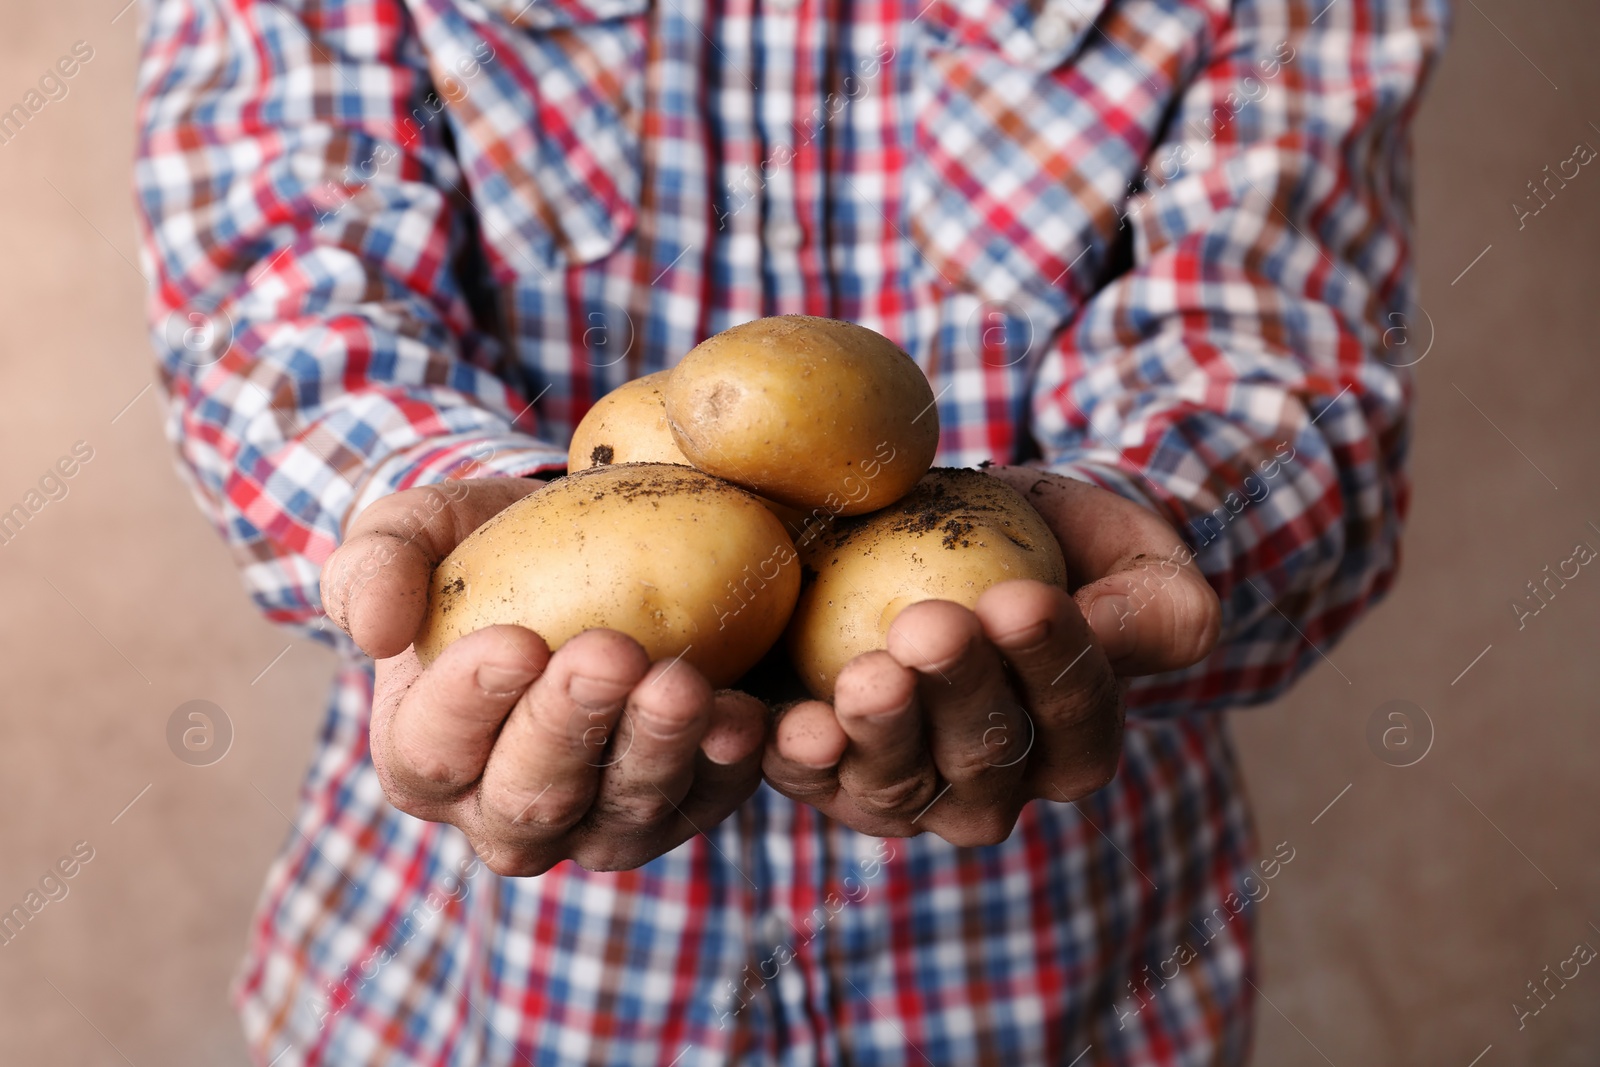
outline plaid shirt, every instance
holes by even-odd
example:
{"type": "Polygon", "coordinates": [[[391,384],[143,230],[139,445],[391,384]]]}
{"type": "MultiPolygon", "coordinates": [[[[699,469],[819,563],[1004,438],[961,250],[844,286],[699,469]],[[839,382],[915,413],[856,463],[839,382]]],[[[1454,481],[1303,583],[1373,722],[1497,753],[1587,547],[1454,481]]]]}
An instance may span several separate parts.
{"type": "Polygon", "coordinates": [[[1445,29],[1442,0],[145,0],[137,176],[153,332],[181,463],[264,613],[349,652],[288,843],[269,877],[236,993],[254,1055],[263,1063],[806,1065],[1233,1064],[1248,1050],[1255,903],[1294,845],[1258,859],[1220,709],[1279,695],[1393,580],[1406,497],[1412,280],[1407,125],[1445,29]],[[567,863],[536,879],[500,879],[478,866],[458,832],[397,813],[384,802],[366,747],[371,668],[322,622],[317,576],[347,517],[386,493],[443,479],[559,470],[570,430],[594,400],[629,378],[668,366],[708,333],[778,312],[849,318],[890,336],[921,364],[938,395],[942,464],[1033,460],[1150,506],[1183,532],[1225,605],[1223,644],[1199,666],[1134,684],[1123,767],[1111,786],[1076,804],[1032,803],[1005,844],[959,850],[931,836],[884,842],[851,833],[765,788],[722,825],[634,872],[593,875],[567,863]]]}

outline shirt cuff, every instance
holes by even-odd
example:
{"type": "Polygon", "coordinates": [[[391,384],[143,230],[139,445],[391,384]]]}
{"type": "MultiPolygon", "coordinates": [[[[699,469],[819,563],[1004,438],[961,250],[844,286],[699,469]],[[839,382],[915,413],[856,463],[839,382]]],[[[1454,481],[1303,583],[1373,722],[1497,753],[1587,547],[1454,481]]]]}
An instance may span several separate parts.
{"type": "Polygon", "coordinates": [[[473,433],[430,438],[414,447],[392,455],[372,469],[356,493],[344,518],[345,523],[376,500],[407,488],[471,478],[516,477],[563,471],[568,463],[565,451],[539,439],[519,434],[489,436],[473,433]]]}
{"type": "Polygon", "coordinates": [[[1189,514],[1167,489],[1152,484],[1148,476],[1137,466],[1115,454],[1086,455],[1041,463],[1041,469],[1105,489],[1154,512],[1170,525],[1187,544],[1190,540],[1185,531],[1189,514]]]}

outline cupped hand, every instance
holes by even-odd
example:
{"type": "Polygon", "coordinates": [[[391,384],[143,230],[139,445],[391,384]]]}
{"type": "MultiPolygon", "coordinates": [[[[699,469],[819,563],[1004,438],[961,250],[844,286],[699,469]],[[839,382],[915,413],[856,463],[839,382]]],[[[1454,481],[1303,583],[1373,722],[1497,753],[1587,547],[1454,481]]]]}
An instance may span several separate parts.
{"type": "Polygon", "coordinates": [[[370,736],[372,759],[384,791],[395,807],[420,818],[458,826],[490,869],[503,875],[535,875],[568,858],[593,871],[637,868],[724,819],[758,787],[769,713],[761,702],[740,692],[714,692],[699,671],[683,661],[652,662],[637,641],[617,631],[590,629],[552,653],[538,634],[519,626],[495,625],[461,637],[424,669],[411,646],[425,615],[431,569],[472,531],[512,502],[540,488],[538,481],[491,477],[399,492],[376,502],[356,517],[322,571],[322,596],[328,615],[377,661],[370,736]]]}
{"type": "Polygon", "coordinates": [[[1074,592],[1029,580],[1006,581],[987,590],[972,609],[944,601],[925,601],[904,609],[890,627],[885,649],[862,654],[840,671],[833,705],[811,699],[787,709],[767,747],[763,770],[772,787],[859,832],[886,837],[932,832],[959,846],[993,844],[1008,838],[1024,805],[1037,798],[1069,803],[1106,785],[1116,773],[1121,747],[1125,678],[1186,667],[1204,658],[1217,643],[1221,606],[1176,532],[1152,512],[1105,490],[1029,467],[990,468],[1038,509],[1062,546],[1074,592]]]}

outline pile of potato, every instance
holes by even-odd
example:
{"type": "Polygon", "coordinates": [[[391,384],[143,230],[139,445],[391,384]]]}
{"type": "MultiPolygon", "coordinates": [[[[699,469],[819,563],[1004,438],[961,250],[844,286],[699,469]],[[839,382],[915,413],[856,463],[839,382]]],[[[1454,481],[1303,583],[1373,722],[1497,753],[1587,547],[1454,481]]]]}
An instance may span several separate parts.
{"type": "Polygon", "coordinates": [[[930,469],[939,440],[938,418],[930,385],[914,361],[885,337],[852,323],[805,316],[780,316],[742,324],[701,342],[673,369],[628,382],[599,401],[576,428],[569,449],[569,474],[511,505],[464,540],[433,573],[427,621],[415,647],[424,664],[467,632],[495,624],[518,624],[538,632],[553,650],[583,630],[605,626],[634,636],[654,660],[683,657],[718,687],[734,685],[784,639],[790,663],[809,692],[829,700],[839,671],[853,656],[884,645],[889,626],[904,606],[938,598],[972,606],[985,589],[1008,578],[1030,578],[1066,586],[1061,548],[1036,512],[1009,486],[976,470],[930,469]]]}

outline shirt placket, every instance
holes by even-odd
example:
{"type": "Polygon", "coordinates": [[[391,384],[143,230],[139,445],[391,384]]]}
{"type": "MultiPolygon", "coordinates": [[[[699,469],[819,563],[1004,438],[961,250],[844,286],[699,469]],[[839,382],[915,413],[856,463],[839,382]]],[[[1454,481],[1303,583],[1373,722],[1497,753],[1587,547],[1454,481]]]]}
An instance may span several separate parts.
{"type": "Polygon", "coordinates": [[[819,15],[819,0],[762,0],[757,43],[761,58],[757,116],[762,149],[757,178],[762,192],[762,238],[768,314],[826,314],[827,288],[820,266],[821,211],[820,184],[825,129],[813,131],[801,121],[820,101],[826,73],[826,30],[819,15]]]}
{"type": "Polygon", "coordinates": [[[712,152],[718,185],[713,197],[716,211],[711,326],[715,331],[762,316],[765,305],[765,281],[763,273],[762,193],[760,175],[763,147],[756,114],[758,103],[755,54],[758,0],[726,0],[710,4],[706,30],[716,41],[710,55],[714,63],[711,124],[717,133],[712,152]]]}

